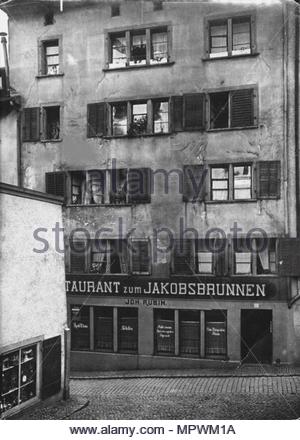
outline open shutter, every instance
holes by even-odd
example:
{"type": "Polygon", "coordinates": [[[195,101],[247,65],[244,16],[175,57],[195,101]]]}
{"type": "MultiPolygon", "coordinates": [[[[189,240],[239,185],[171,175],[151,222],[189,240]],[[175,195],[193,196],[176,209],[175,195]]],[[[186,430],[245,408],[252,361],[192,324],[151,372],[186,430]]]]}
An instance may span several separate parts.
{"type": "Polygon", "coordinates": [[[184,95],[184,129],[189,130],[201,130],[205,128],[205,95],[202,93],[198,94],[192,94],[184,95]]]}
{"type": "Polygon", "coordinates": [[[39,107],[36,107],[32,108],[25,108],[23,112],[23,141],[38,141],[40,138],[40,109],[39,107]]]}
{"type": "Polygon", "coordinates": [[[283,238],[279,239],[278,248],[278,260],[279,262],[278,267],[280,276],[300,276],[300,238],[283,238]]]}
{"type": "Polygon", "coordinates": [[[148,168],[140,168],[138,169],[130,169],[128,172],[128,199],[129,203],[151,203],[151,170],[148,168]]]}
{"type": "Polygon", "coordinates": [[[267,198],[280,198],[280,186],[281,166],[280,161],[262,161],[257,163],[257,197],[262,199],[267,198]]]}
{"type": "Polygon", "coordinates": [[[194,274],[195,270],[194,242],[191,240],[184,240],[175,240],[174,244],[173,257],[173,272],[176,274],[183,274],[187,275],[194,274]]]}
{"type": "Polygon", "coordinates": [[[87,245],[86,241],[81,240],[83,241],[76,240],[76,241],[70,243],[70,263],[71,273],[82,273],[86,272],[86,263],[87,245]]]}
{"type": "Polygon", "coordinates": [[[61,336],[57,336],[43,341],[42,356],[42,399],[45,399],[58,393],[61,389],[61,363],[62,365],[61,356],[61,336]]]}
{"type": "Polygon", "coordinates": [[[131,264],[131,270],[133,274],[150,274],[150,263],[149,240],[134,240],[132,241],[131,264]]]}
{"type": "Polygon", "coordinates": [[[174,132],[178,132],[183,130],[183,97],[181,96],[173,96],[171,101],[172,113],[172,129],[174,132]]]}
{"type": "Polygon", "coordinates": [[[87,121],[88,125],[87,136],[92,137],[102,136],[106,135],[107,125],[107,120],[106,103],[95,103],[91,104],[88,104],[87,109],[87,121]]]}
{"type": "Polygon", "coordinates": [[[202,201],[205,199],[206,189],[206,181],[207,169],[202,165],[188,165],[184,167],[184,172],[183,177],[184,175],[183,190],[183,201],[188,202],[202,201]]]}
{"type": "Polygon", "coordinates": [[[66,195],[66,174],[63,172],[52,172],[50,173],[46,173],[45,177],[46,179],[46,193],[51,194],[56,196],[65,197],[66,195]]]}
{"type": "Polygon", "coordinates": [[[254,104],[253,89],[242,89],[236,90],[231,92],[231,127],[245,127],[254,125],[254,104]]]}

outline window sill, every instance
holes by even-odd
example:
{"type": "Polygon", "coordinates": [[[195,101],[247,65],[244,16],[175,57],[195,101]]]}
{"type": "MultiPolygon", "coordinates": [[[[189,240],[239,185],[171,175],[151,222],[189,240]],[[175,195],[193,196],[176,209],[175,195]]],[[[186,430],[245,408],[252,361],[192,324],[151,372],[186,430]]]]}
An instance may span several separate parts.
{"type": "Polygon", "coordinates": [[[258,201],[258,199],[253,199],[254,198],[250,199],[242,199],[224,200],[206,200],[205,203],[208,204],[220,204],[237,203],[254,203],[258,201]]]}
{"type": "Polygon", "coordinates": [[[242,130],[253,129],[257,129],[258,127],[258,125],[251,125],[253,126],[238,127],[234,127],[216,128],[210,128],[206,130],[208,133],[211,132],[220,132],[229,131],[242,130]]]}
{"type": "Polygon", "coordinates": [[[72,208],[77,207],[82,208],[105,207],[129,207],[133,206],[132,204],[128,203],[120,204],[104,203],[102,204],[66,204],[67,209],[68,208],[72,208]]]}
{"type": "Polygon", "coordinates": [[[108,140],[115,139],[136,139],[146,137],[154,137],[165,136],[169,136],[173,133],[169,132],[164,132],[166,133],[147,133],[135,136],[125,135],[107,136],[103,136],[103,138],[108,140]]]}
{"type": "Polygon", "coordinates": [[[146,68],[146,69],[151,68],[163,67],[170,66],[174,65],[175,63],[174,61],[170,61],[165,63],[151,64],[145,64],[131,65],[119,67],[114,67],[101,69],[103,70],[103,72],[122,71],[139,69],[146,68]]]}
{"type": "Polygon", "coordinates": [[[259,52],[255,52],[253,53],[247,54],[231,55],[216,57],[203,57],[202,60],[203,62],[212,61],[224,60],[228,59],[245,58],[253,58],[259,56],[260,54],[259,52]]]}
{"type": "Polygon", "coordinates": [[[43,143],[57,143],[62,142],[62,139],[41,139],[40,142],[43,143]]]}
{"type": "Polygon", "coordinates": [[[36,75],[36,78],[39,79],[45,78],[60,77],[64,76],[64,73],[60,73],[56,74],[52,74],[54,75],[48,74],[44,74],[36,75]]]}

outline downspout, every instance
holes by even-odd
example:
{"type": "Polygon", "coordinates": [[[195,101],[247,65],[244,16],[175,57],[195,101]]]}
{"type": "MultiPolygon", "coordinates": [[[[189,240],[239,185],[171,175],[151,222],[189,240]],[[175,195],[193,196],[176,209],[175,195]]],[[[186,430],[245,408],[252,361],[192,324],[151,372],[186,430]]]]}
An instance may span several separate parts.
{"type": "Polygon", "coordinates": [[[8,51],[7,53],[7,42],[6,38],[7,34],[4,32],[2,32],[0,33],[1,37],[1,42],[3,49],[3,53],[5,66],[6,78],[6,85],[7,91],[9,94],[10,89],[9,72],[8,51]]]}

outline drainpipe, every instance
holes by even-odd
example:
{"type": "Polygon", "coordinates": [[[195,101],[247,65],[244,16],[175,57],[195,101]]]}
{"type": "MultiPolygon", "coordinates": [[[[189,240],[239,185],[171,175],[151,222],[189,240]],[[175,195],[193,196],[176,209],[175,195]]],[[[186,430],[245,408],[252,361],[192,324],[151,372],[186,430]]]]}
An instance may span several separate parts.
{"type": "Polygon", "coordinates": [[[295,122],[294,120],[295,128],[295,162],[296,184],[296,216],[297,238],[300,238],[300,190],[299,186],[300,182],[299,161],[299,37],[300,39],[299,30],[300,21],[299,18],[299,5],[295,3],[295,60],[294,71],[295,79],[295,91],[294,95],[295,103],[294,101],[295,111],[295,122]]]}
{"type": "Polygon", "coordinates": [[[1,32],[0,34],[1,38],[1,42],[3,49],[4,60],[5,64],[6,78],[6,84],[7,90],[8,92],[10,88],[9,81],[9,69],[8,56],[7,45],[7,41],[6,36],[8,35],[4,32],[1,32]]]}

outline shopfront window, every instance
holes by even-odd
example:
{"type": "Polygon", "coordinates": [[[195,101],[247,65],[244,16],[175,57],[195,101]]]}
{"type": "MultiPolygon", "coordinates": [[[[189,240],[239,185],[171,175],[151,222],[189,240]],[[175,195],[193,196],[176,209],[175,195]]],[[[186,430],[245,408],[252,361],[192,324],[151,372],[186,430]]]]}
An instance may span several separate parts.
{"type": "Polygon", "coordinates": [[[77,305],[73,305],[71,308],[71,346],[72,350],[90,350],[90,324],[89,307],[77,305]]]}
{"type": "Polygon", "coordinates": [[[200,311],[179,311],[179,340],[180,354],[186,356],[199,356],[200,352],[200,311]]]}
{"type": "Polygon", "coordinates": [[[175,352],[175,331],[174,310],[155,310],[155,350],[157,354],[166,355],[173,355],[175,352]]]}
{"type": "Polygon", "coordinates": [[[31,345],[3,355],[0,358],[2,372],[1,379],[1,387],[0,414],[29,400],[36,396],[37,392],[36,372],[37,368],[37,356],[36,345],[31,345]]]}
{"type": "Polygon", "coordinates": [[[104,351],[113,351],[113,307],[94,307],[94,346],[95,350],[104,351]]]}
{"type": "Polygon", "coordinates": [[[226,326],[227,318],[226,311],[220,310],[210,310],[205,312],[205,352],[206,356],[210,357],[221,356],[225,356],[227,352],[227,331],[226,326]]]}
{"type": "Polygon", "coordinates": [[[119,346],[119,352],[138,352],[138,308],[118,308],[118,320],[119,330],[118,334],[119,346]]]}

